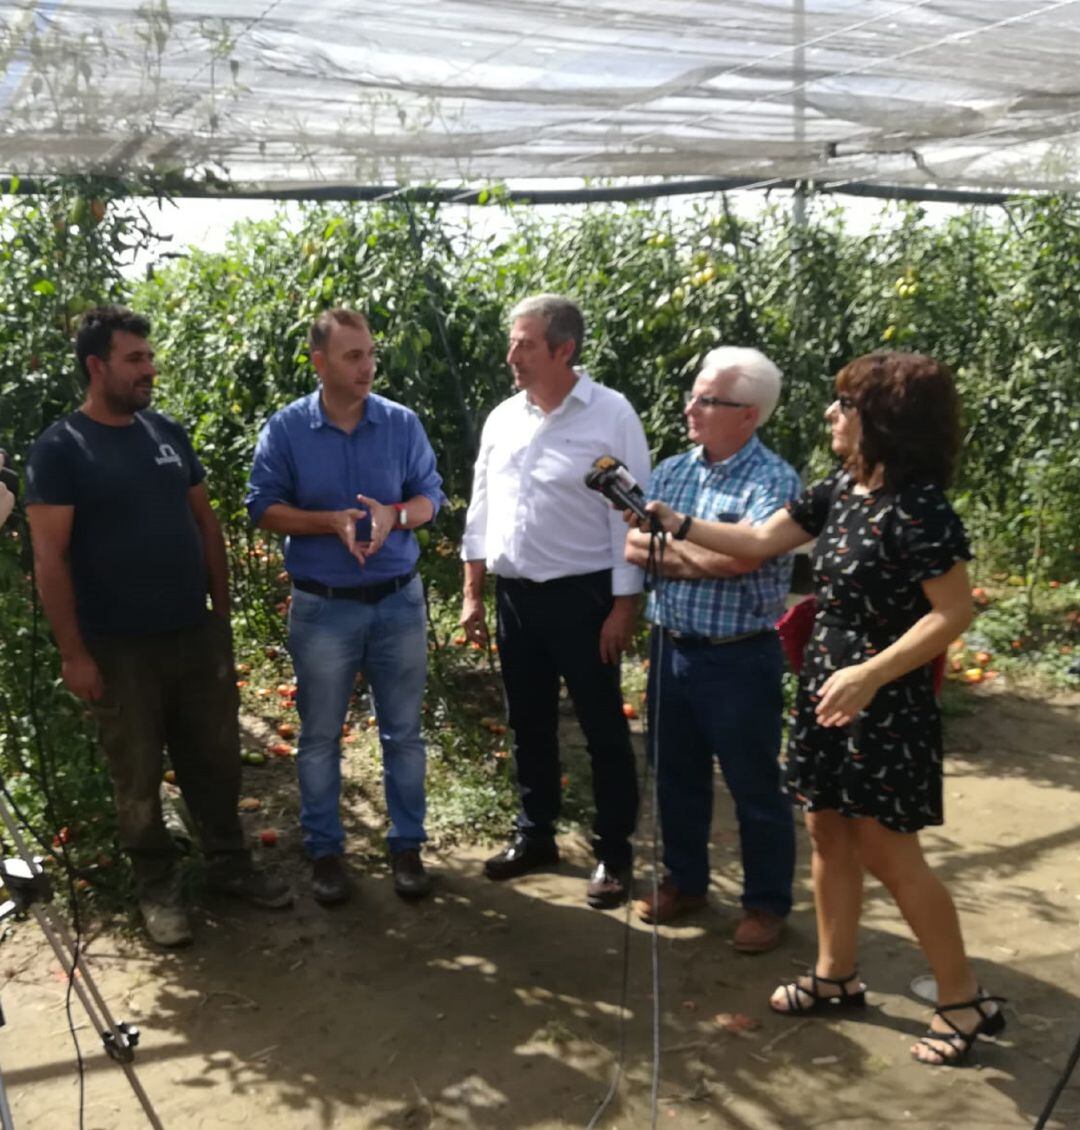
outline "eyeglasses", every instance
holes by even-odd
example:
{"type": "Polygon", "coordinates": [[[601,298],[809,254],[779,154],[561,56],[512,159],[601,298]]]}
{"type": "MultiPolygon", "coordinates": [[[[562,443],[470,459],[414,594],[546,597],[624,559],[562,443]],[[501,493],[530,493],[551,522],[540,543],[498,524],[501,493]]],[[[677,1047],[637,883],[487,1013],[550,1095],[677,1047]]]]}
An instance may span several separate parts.
{"type": "Polygon", "coordinates": [[[687,409],[697,406],[704,408],[724,407],[739,408],[751,407],[746,402],[737,402],[713,396],[703,395],[696,395],[691,391],[685,391],[684,396],[684,404],[687,409]]]}
{"type": "Polygon", "coordinates": [[[845,395],[839,395],[835,398],[835,402],[842,412],[846,414],[856,409],[857,405],[854,399],[845,395]]]}

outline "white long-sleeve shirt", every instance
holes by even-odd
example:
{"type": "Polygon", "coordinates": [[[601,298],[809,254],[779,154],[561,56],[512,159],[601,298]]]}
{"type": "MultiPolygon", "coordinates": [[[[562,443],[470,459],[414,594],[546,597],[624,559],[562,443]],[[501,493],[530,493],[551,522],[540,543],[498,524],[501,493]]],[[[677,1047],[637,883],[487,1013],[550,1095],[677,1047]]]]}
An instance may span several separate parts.
{"type": "Polygon", "coordinates": [[[530,402],[524,390],[493,409],[483,429],[462,548],[463,560],[484,560],[488,570],[502,577],[541,581],[611,569],[615,596],[639,593],[643,586],[643,570],[624,561],[627,525],[601,494],[585,486],[584,478],[596,459],[609,454],[623,461],[640,485],[649,482],[650,462],[644,429],[625,396],[595,383],[582,371],[560,407],[547,414],[530,402]]]}

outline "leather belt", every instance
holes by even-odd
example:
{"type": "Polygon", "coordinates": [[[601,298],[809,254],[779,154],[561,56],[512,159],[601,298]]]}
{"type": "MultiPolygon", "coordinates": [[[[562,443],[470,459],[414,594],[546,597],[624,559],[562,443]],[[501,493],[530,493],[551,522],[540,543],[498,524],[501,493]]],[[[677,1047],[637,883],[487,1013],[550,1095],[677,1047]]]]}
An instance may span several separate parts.
{"type": "Polygon", "coordinates": [[[727,636],[717,637],[696,635],[665,628],[664,633],[666,637],[678,646],[685,648],[694,648],[712,646],[721,646],[746,641],[757,638],[775,634],[775,630],[770,628],[754,630],[727,636]]]}
{"type": "Polygon", "coordinates": [[[331,587],[312,580],[294,578],[292,583],[298,590],[330,599],[348,599],[370,604],[377,602],[405,587],[417,573],[415,566],[410,572],[383,582],[363,586],[331,587]]]}
{"type": "Polygon", "coordinates": [[[514,578],[498,576],[497,581],[505,585],[516,585],[523,588],[536,589],[571,584],[591,583],[605,581],[611,576],[611,570],[607,569],[584,574],[573,574],[554,578],[544,581],[536,581],[526,578],[514,578]]]}

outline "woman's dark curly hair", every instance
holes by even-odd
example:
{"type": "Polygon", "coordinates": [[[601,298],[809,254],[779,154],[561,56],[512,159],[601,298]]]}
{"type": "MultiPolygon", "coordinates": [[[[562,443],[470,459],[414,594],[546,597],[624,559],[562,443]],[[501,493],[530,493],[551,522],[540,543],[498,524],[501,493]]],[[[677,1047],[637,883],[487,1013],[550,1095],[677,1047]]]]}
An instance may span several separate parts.
{"type": "Polygon", "coordinates": [[[861,432],[859,447],[849,467],[864,482],[879,464],[883,469],[885,490],[894,493],[910,483],[931,481],[943,488],[950,486],[961,442],[960,404],[951,370],[946,365],[919,353],[879,352],[861,356],[845,366],[836,377],[836,391],[852,400],[860,418],[861,432]]]}

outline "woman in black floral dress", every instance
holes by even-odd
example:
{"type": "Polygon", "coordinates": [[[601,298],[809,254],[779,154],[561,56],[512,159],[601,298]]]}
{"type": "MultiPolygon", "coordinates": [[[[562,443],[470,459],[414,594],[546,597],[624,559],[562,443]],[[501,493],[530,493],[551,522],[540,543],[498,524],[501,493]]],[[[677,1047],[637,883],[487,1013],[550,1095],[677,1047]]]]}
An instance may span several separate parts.
{"type": "Polygon", "coordinates": [[[812,869],[818,929],[818,960],[805,976],[777,988],[769,1003],[776,1012],[797,1015],[865,1005],[865,987],[857,977],[856,954],[864,869],[887,887],[918,939],[937,980],[939,1004],[926,1035],[911,1049],[916,1059],[929,1064],[955,1064],[965,1059],[979,1034],[997,1034],[1005,1024],[997,999],[982,991],[967,960],[954,903],[923,857],[917,831],[942,822],[942,745],[940,716],[933,686],[931,660],[968,626],[973,612],[965,562],[971,557],[963,527],[944,496],[959,447],[959,404],[948,368],[920,354],[880,353],[857,358],[837,375],[837,397],[825,413],[842,469],[757,528],[692,520],[659,503],[648,504],[670,534],[734,556],[759,558],[784,553],[816,536],[814,560],[818,609],[801,673],[788,753],[788,787],[803,806],[813,846],[812,869]]]}

